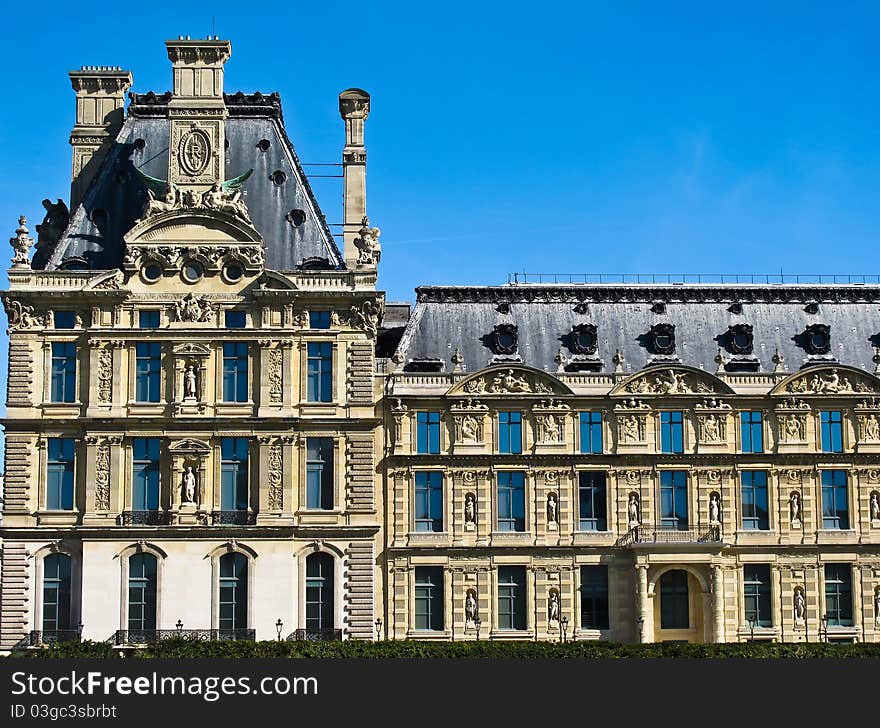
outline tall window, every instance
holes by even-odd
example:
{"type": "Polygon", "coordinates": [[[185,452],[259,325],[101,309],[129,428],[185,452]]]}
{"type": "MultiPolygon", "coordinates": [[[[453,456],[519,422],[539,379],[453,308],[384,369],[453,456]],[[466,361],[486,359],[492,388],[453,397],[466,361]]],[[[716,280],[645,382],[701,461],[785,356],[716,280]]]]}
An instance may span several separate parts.
{"type": "Polygon", "coordinates": [[[608,571],[607,566],[599,565],[595,566],[582,566],[580,571],[581,579],[581,627],[585,629],[592,629],[605,630],[609,629],[609,622],[608,571]]]}
{"type": "Polygon", "coordinates": [[[141,309],[138,314],[138,323],[140,329],[155,329],[160,327],[160,314],[159,310],[151,309],[141,309]]]}
{"type": "Polygon", "coordinates": [[[580,430],[580,453],[601,454],[603,451],[602,413],[597,411],[580,412],[579,420],[580,430]]]}
{"type": "Polygon", "coordinates": [[[136,379],[135,384],[137,402],[160,402],[161,366],[161,343],[140,342],[136,344],[136,379]]]}
{"type": "Polygon", "coordinates": [[[825,613],[828,619],[828,626],[853,626],[851,568],[849,564],[826,564],[825,569],[825,613]]]}
{"type": "Polygon", "coordinates": [[[46,556],[43,562],[43,602],[41,628],[43,632],[51,632],[71,629],[71,559],[67,554],[58,553],[46,556]]]}
{"type": "Polygon", "coordinates": [[[73,510],[74,491],[74,440],[70,438],[48,438],[47,445],[47,485],[46,508],[50,510],[73,510]]]}
{"type": "Polygon", "coordinates": [[[751,564],[743,567],[744,594],[745,608],[745,618],[747,623],[752,622],[757,626],[768,627],[772,625],[771,606],[770,565],[751,564]]]}
{"type": "Polygon", "coordinates": [[[742,529],[757,530],[769,530],[768,496],[767,475],[766,471],[741,471],[742,520],[742,529]]]}
{"type": "Polygon", "coordinates": [[[223,346],[223,400],[227,402],[248,402],[248,344],[244,342],[225,342],[223,346]]]}
{"type": "Polygon", "coordinates": [[[421,630],[444,630],[444,620],[443,567],[437,566],[415,567],[415,628],[421,630]]]}
{"type": "Polygon", "coordinates": [[[740,413],[741,437],[741,448],[743,453],[763,453],[763,424],[762,413],[759,411],[744,411],[740,413]]]}
{"type": "Polygon", "coordinates": [[[661,451],[664,453],[684,453],[683,438],[683,413],[680,411],[667,411],[661,413],[661,451]]]}
{"type": "Polygon", "coordinates": [[[441,532],[443,528],[443,488],[442,473],[438,471],[421,471],[415,473],[415,530],[421,532],[441,532]]]}
{"type": "Polygon", "coordinates": [[[522,452],[522,433],[521,412],[499,412],[499,452],[505,454],[518,454],[522,452]]]}
{"type": "Polygon", "coordinates": [[[53,342],[51,348],[51,390],[50,394],[52,402],[62,402],[67,403],[76,401],[76,362],[77,348],[75,343],[67,342],[53,342]]]}
{"type": "Polygon", "coordinates": [[[680,570],[666,571],[661,577],[660,582],[661,614],[661,629],[689,629],[689,597],[687,572],[680,570]]]}
{"type": "Polygon", "coordinates": [[[607,514],[606,473],[598,471],[584,471],[579,473],[579,531],[607,531],[607,514]]]}
{"type": "Polygon", "coordinates": [[[498,628],[502,630],[526,630],[526,571],[524,567],[514,566],[504,566],[498,568],[498,628]]]}
{"type": "Polygon", "coordinates": [[[246,629],[248,621],[247,609],[248,595],[248,564],[246,556],[240,553],[227,553],[220,557],[219,562],[220,571],[219,586],[219,622],[218,626],[221,631],[241,629],[246,629]]]}
{"type": "Polygon", "coordinates": [[[308,556],[306,560],[306,631],[311,632],[318,632],[335,628],[334,607],[334,563],[332,555],[322,552],[317,552],[308,556]]]}
{"type": "Polygon", "coordinates": [[[687,473],[683,471],[660,471],[661,523],[663,527],[686,530],[688,526],[687,479],[687,473]]]}
{"type": "Polygon", "coordinates": [[[821,447],[824,452],[843,452],[842,429],[842,411],[823,411],[820,416],[821,426],[821,447]]]}
{"type": "Polygon", "coordinates": [[[53,315],[54,327],[56,329],[74,329],[76,322],[76,315],[74,311],[70,310],[56,310],[53,315]]]}
{"type": "Polygon", "coordinates": [[[511,472],[498,472],[497,480],[498,531],[525,531],[525,482],[524,473],[519,471],[511,472]]]}
{"type": "Polygon", "coordinates": [[[247,438],[226,437],[221,439],[221,511],[247,510],[248,505],[248,450],[249,442],[247,438]]]}
{"type": "Polygon", "coordinates": [[[421,411],[416,413],[417,446],[416,451],[420,454],[440,454],[440,413],[433,411],[421,411]]]}
{"type": "Polygon", "coordinates": [[[159,509],[159,454],[160,442],[159,438],[134,438],[133,445],[132,509],[136,511],[153,511],[159,509]]]}
{"type": "Polygon", "coordinates": [[[822,470],[821,475],[823,522],[823,529],[849,529],[847,486],[847,475],[845,470],[822,470]]]}
{"type": "Polygon", "coordinates": [[[334,470],[333,466],[334,442],[332,438],[322,437],[309,437],[306,441],[307,458],[306,469],[306,507],[310,509],[332,510],[334,506],[334,470]]]}
{"type": "Polygon", "coordinates": [[[307,346],[307,401],[312,402],[332,402],[332,344],[328,342],[309,342],[307,346]]]}
{"type": "MultiPolygon", "coordinates": [[[[157,558],[153,555],[146,552],[132,555],[128,560],[128,630],[133,631],[156,630],[157,586],[157,558]]],[[[143,641],[141,640],[132,640],[130,636],[128,641],[143,641]]]]}

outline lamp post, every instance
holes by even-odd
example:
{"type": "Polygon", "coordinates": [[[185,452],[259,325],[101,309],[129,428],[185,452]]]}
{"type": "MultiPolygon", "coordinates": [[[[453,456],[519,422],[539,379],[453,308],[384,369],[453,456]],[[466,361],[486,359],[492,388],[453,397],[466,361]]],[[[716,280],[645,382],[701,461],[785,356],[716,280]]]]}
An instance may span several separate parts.
{"type": "Polygon", "coordinates": [[[381,638],[381,633],[382,621],[381,616],[375,620],[376,634],[376,638],[378,642],[381,638]]]}
{"type": "Polygon", "coordinates": [[[480,632],[481,620],[478,616],[474,619],[474,623],[476,630],[476,640],[479,641],[480,637],[480,632]]]}
{"type": "Polygon", "coordinates": [[[828,630],[827,632],[828,624],[828,619],[827,613],[822,615],[821,621],[822,625],[823,640],[826,644],[828,641],[828,630]]]}
{"type": "Polygon", "coordinates": [[[645,621],[643,617],[640,616],[637,620],[638,636],[639,643],[641,644],[643,640],[643,635],[644,625],[645,621]]]}
{"type": "Polygon", "coordinates": [[[567,616],[562,616],[561,620],[562,632],[562,642],[567,642],[567,626],[569,621],[567,616]]]}
{"type": "Polygon", "coordinates": [[[754,618],[748,618],[748,623],[750,631],[750,642],[754,642],[754,632],[756,621],[754,618]]]}
{"type": "Polygon", "coordinates": [[[281,641],[281,635],[283,627],[283,623],[281,619],[280,618],[276,621],[275,625],[277,634],[277,637],[278,641],[281,641]]]}
{"type": "Polygon", "coordinates": [[[182,620],[179,619],[176,624],[176,627],[178,638],[180,638],[182,633],[183,625],[182,620]]]}
{"type": "Polygon", "coordinates": [[[79,621],[77,629],[78,633],[78,638],[81,642],[82,638],[82,634],[84,626],[83,621],[79,621]]]}

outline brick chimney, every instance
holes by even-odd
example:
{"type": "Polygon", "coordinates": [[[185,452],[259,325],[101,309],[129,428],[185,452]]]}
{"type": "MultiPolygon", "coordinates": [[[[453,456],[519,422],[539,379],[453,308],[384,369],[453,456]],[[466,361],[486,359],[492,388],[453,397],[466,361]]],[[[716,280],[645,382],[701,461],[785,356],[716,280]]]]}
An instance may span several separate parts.
{"type": "Polygon", "coordinates": [[[343,252],[346,265],[352,269],[357,266],[358,252],[354,242],[363,224],[363,219],[366,215],[366,149],[364,145],[364,126],[370,110],[370,95],[361,89],[354,88],[343,91],[339,96],[339,108],[341,116],[345,120],[346,142],[343,153],[344,197],[344,221],[343,234],[344,248],[343,252]]]}
{"type": "Polygon", "coordinates": [[[96,173],[121,127],[124,117],[124,95],[132,84],[132,72],[117,67],[103,66],[83,66],[80,70],[68,72],[76,97],[76,120],[69,140],[72,147],[72,175],[70,205],[71,212],[79,205],[85,192],[96,173]]]}

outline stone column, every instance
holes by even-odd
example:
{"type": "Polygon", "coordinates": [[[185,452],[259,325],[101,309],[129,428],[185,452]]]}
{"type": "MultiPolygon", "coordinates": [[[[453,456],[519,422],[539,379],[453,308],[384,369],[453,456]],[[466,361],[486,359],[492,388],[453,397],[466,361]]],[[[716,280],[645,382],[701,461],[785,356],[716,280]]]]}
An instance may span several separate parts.
{"type": "Polygon", "coordinates": [[[713,632],[713,640],[717,643],[724,642],[724,614],[723,585],[723,569],[716,565],[712,567],[712,609],[714,625],[713,632]]]}
{"type": "Polygon", "coordinates": [[[638,624],[636,626],[636,635],[642,644],[652,641],[653,633],[653,626],[650,621],[649,612],[647,565],[639,565],[636,566],[637,574],[637,608],[638,618],[642,620],[641,625],[641,632],[640,636],[638,624]]]}

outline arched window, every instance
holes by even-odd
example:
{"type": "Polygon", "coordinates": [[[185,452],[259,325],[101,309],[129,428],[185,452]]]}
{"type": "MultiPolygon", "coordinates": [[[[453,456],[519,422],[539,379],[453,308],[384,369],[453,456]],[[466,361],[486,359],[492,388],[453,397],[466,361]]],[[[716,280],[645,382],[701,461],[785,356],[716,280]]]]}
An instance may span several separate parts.
{"type": "MultiPolygon", "coordinates": [[[[130,633],[156,630],[157,594],[157,560],[155,556],[149,553],[140,553],[130,556],[128,564],[128,629],[130,633]]],[[[129,636],[129,641],[136,642],[147,641],[129,636]]]]}
{"type": "Polygon", "coordinates": [[[683,570],[672,570],[663,574],[660,579],[661,617],[661,629],[689,629],[689,605],[688,574],[683,570]]]}
{"type": "Polygon", "coordinates": [[[334,571],[333,557],[327,553],[317,552],[307,557],[306,562],[306,631],[310,633],[334,629],[334,571]]]}
{"type": "Polygon", "coordinates": [[[42,622],[43,640],[47,641],[60,636],[54,633],[72,629],[71,620],[71,559],[67,554],[57,553],[45,557],[43,564],[43,595],[42,622]]]}
{"type": "Polygon", "coordinates": [[[220,631],[246,629],[248,625],[247,605],[248,601],[248,561],[246,556],[240,553],[227,553],[219,559],[220,574],[219,589],[219,627],[220,631]]]}

